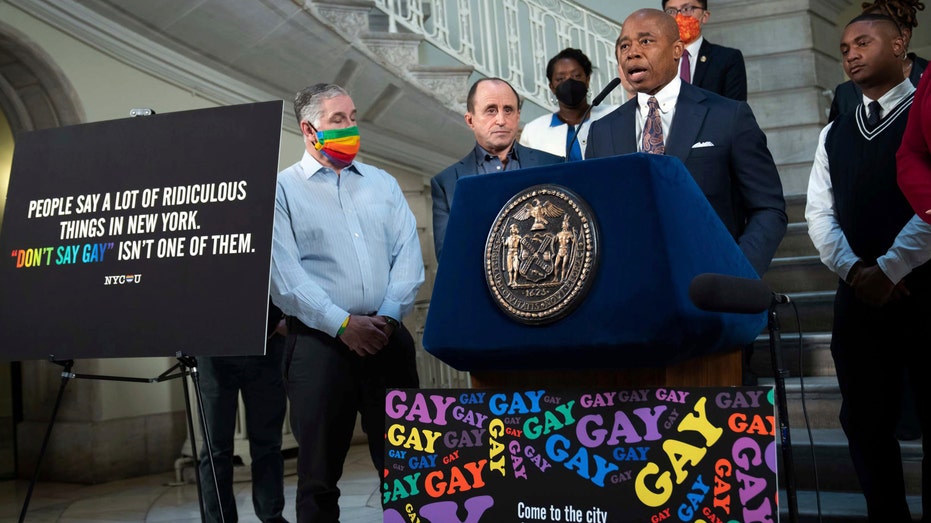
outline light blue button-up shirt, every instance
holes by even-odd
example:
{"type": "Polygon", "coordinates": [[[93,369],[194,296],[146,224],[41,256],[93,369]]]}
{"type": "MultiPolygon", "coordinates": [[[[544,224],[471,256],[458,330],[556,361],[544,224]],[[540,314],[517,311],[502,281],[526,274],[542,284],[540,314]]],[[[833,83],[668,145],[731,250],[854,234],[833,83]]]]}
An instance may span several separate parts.
{"type": "Polygon", "coordinates": [[[271,274],[271,292],[274,303],[287,315],[296,317],[306,325],[334,336],[347,315],[376,313],[400,320],[411,311],[417,291],[424,280],[424,268],[415,219],[396,180],[385,171],[357,161],[342,170],[340,176],[305,152],[300,162],[289,167],[278,174],[271,274]]]}

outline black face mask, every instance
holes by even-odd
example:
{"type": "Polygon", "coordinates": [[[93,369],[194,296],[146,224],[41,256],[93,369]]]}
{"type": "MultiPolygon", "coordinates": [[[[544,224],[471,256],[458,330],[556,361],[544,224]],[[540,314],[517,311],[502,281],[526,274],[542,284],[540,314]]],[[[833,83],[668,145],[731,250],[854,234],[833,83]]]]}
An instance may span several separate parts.
{"type": "Polygon", "coordinates": [[[576,107],[586,100],[587,92],[587,87],[585,83],[574,79],[569,78],[557,85],[554,92],[557,100],[570,107],[576,107]]]}

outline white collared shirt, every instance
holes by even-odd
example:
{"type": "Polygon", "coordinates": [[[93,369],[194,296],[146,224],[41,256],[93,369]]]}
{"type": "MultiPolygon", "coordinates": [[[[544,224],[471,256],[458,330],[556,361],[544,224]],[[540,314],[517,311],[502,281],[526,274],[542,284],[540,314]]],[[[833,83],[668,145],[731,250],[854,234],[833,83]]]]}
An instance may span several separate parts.
{"type": "MultiPolygon", "coordinates": [[[[555,117],[555,113],[548,113],[533,120],[525,125],[521,133],[519,143],[524,146],[543,151],[565,158],[566,152],[567,138],[571,137],[573,132],[568,125],[555,117]]],[[[588,130],[592,122],[597,120],[615,110],[619,106],[610,104],[602,104],[592,108],[589,118],[583,122],[579,128],[577,141],[583,158],[587,144],[588,130]]]]}
{"type": "MultiPolygon", "coordinates": [[[[893,108],[908,95],[916,89],[907,77],[902,83],[891,89],[881,96],[876,101],[880,103],[881,109],[880,118],[884,119],[891,109],[893,108]]],[[[864,107],[868,107],[873,100],[863,94],[861,100],[864,107]]]]}
{"type": "MultiPolygon", "coordinates": [[[[831,122],[821,130],[809,181],[805,214],[810,236],[824,264],[845,281],[850,270],[859,258],[853,251],[836,218],[834,196],[825,144],[826,137],[834,122],[831,122]]],[[[877,260],[877,264],[891,282],[897,283],[914,269],[931,259],[931,227],[915,215],[903,228],[888,251],[877,260]]],[[[916,89],[906,78],[902,83],[887,92],[878,100],[883,107],[883,116],[916,89]]],[[[895,150],[888,153],[891,162],[895,160],[895,150]]],[[[866,106],[872,100],[864,96],[863,101],[866,106]]]]}
{"type": "MultiPolygon", "coordinates": [[[[695,72],[699,57],[700,48],[703,41],[703,36],[701,35],[694,41],[685,47],[689,54],[690,75],[691,83],[694,83],[695,72]]],[[[684,60],[684,54],[682,59],[680,59],[679,69],[680,79],[684,60]]]]}
{"type": "MultiPolygon", "coordinates": [[[[664,139],[665,141],[669,135],[670,127],[674,114],[676,101],[679,95],[682,83],[680,78],[676,76],[654,96],[657,100],[659,107],[664,139]]],[[[636,120],[637,128],[637,143],[638,151],[642,151],[642,133],[649,110],[648,103],[648,99],[652,96],[644,93],[637,93],[638,117],[636,120]]]]}

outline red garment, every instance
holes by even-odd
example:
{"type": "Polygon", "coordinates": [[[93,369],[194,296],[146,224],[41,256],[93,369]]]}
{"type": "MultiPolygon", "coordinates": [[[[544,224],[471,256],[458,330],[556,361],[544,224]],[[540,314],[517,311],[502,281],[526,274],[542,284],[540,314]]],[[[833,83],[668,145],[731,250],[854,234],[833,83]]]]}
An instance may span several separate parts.
{"type": "Polygon", "coordinates": [[[931,206],[931,74],[923,74],[917,88],[904,135],[896,156],[897,168],[897,177],[900,188],[918,216],[926,222],[931,223],[931,215],[925,213],[931,206]]]}

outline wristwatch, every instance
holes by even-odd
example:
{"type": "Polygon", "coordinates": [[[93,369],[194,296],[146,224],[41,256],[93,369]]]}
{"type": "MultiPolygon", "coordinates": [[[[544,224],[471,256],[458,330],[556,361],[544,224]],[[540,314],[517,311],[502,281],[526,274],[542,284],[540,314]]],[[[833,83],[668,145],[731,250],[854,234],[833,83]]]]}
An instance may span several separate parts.
{"type": "Polygon", "coordinates": [[[386,323],[390,325],[396,330],[399,326],[399,322],[395,319],[389,316],[384,316],[386,323]]]}

